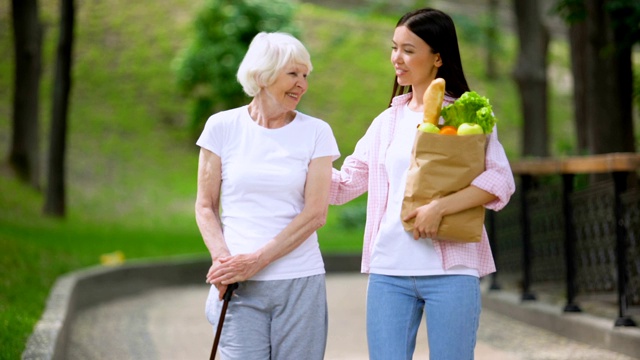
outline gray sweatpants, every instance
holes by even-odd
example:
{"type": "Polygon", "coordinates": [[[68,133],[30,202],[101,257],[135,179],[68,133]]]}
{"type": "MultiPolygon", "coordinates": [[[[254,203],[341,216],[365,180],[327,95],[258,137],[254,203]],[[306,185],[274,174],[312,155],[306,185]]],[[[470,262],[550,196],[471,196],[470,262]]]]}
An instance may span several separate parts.
{"type": "MultiPolygon", "coordinates": [[[[264,281],[247,281],[240,284],[229,303],[218,349],[221,360],[323,360],[325,351],[328,323],[325,275],[316,275],[297,279],[264,281]]],[[[215,334],[223,302],[218,299],[218,290],[212,285],[207,301],[206,314],[215,334]]]]}

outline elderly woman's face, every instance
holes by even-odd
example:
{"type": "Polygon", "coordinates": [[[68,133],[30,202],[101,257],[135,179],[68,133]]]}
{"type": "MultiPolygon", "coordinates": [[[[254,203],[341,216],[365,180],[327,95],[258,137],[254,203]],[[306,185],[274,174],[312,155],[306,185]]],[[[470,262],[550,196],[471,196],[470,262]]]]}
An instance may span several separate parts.
{"type": "Polygon", "coordinates": [[[308,84],[307,79],[308,69],[306,66],[292,63],[284,67],[272,85],[266,88],[267,90],[275,100],[288,110],[295,110],[303,94],[307,92],[308,84]]]}

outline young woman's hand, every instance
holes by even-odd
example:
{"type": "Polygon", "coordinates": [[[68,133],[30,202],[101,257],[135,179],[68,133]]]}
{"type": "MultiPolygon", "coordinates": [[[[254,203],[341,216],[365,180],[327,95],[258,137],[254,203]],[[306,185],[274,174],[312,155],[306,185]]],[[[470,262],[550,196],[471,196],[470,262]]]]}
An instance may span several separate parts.
{"type": "Polygon", "coordinates": [[[428,204],[419,207],[407,215],[403,220],[406,221],[415,218],[414,225],[413,236],[415,240],[422,238],[434,238],[437,234],[438,229],[443,216],[438,200],[434,200],[428,204]]]}

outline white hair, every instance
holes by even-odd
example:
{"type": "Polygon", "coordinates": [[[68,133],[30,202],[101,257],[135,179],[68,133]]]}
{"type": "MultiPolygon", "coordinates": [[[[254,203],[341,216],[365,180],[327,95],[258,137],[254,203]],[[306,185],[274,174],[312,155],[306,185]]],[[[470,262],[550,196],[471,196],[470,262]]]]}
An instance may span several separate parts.
{"type": "Polygon", "coordinates": [[[310,73],[312,69],[312,66],[309,53],[303,44],[297,39],[291,35],[286,33],[280,32],[269,33],[261,32],[254,37],[244,58],[239,67],[237,74],[237,79],[242,86],[245,93],[252,97],[257,95],[262,87],[266,87],[272,85],[281,70],[289,64],[293,63],[306,66],[310,73]]]}

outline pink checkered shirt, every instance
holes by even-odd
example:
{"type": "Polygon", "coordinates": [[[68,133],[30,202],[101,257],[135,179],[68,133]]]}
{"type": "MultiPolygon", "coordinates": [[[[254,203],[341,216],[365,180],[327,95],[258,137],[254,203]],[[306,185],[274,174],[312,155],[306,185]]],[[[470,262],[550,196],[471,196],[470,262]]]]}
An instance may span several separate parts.
{"type": "MultiPolygon", "coordinates": [[[[353,153],[345,159],[341,170],[333,169],[330,203],[334,205],[344,204],[368,191],[367,215],[364,238],[361,272],[368,273],[370,268],[370,254],[386,209],[388,193],[388,179],[384,162],[392,137],[397,119],[402,118],[403,106],[411,100],[411,93],[393,98],[392,106],[379,115],[372,123],[364,136],[359,140],[353,153]]],[[[498,140],[496,127],[488,139],[486,151],[486,170],[473,181],[471,184],[494,195],[498,198],[484,206],[488,209],[498,211],[506,205],[515,190],[515,184],[509,163],[503,148],[498,140]]],[[[486,230],[483,229],[482,241],[478,243],[458,243],[433,240],[434,248],[441,259],[444,270],[454,266],[461,265],[478,270],[480,277],[496,271],[486,230]]],[[[449,104],[456,99],[446,96],[443,106],[449,104]]]]}

